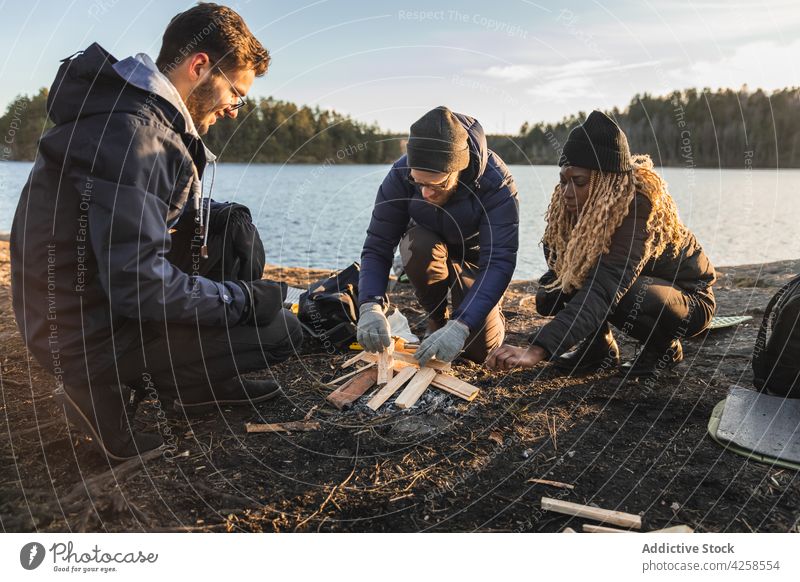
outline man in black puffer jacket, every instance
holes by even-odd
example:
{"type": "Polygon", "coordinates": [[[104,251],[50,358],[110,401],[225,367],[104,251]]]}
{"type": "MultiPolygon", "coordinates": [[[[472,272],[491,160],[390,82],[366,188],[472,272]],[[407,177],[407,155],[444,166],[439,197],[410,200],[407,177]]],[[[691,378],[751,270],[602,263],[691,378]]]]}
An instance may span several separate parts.
{"type": "Polygon", "coordinates": [[[273,381],[245,380],[238,375],[288,358],[303,336],[296,318],[282,308],[286,285],[260,279],[263,266],[238,268],[240,280],[213,280],[201,275],[211,270],[203,261],[208,241],[208,218],[214,205],[203,197],[201,181],[206,164],[214,159],[199,137],[220,117],[233,117],[256,76],[265,74],[270,56],[234,10],[213,4],[200,4],[173,18],[166,31],[157,64],[144,54],[118,61],[95,43],[76,57],[64,59],[49,94],[48,114],[55,126],[43,135],[32,172],[22,192],[13,224],[11,243],[13,301],[18,324],[31,353],[64,387],[63,399],[69,418],[86,429],[109,457],[119,461],[160,445],[160,436],[134,431],[125,407],[127,387],[150,389],[176,396],[176,408],[185,413],[223,405],[250,404],[274,397],[280,389],[273,381]],[[195,260],[172,263],[170,228],[193,222],[201,249],[195,260]]]}

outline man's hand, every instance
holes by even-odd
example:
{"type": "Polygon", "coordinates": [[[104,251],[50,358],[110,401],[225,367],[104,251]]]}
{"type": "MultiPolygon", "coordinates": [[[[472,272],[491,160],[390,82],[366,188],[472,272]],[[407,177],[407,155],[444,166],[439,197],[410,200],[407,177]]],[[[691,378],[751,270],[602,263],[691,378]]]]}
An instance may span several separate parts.
{"type": "Polygon", "coordinates": [[[510,370],[516,368],[531,368],[540,362],[546,359],[547,355],[546,351],[539,346],[533,345],[526,347],[519,347],[503,344],[492,352],[486,361],[485,365],[489,368],[495,370],[510,370]]]}
{"type": "Polygon", "coordinates": [[[367,352],[379,353],[388,348],[391,344],[390,326],[381,306],[376,303],[364,303],[360,308],[359,317],[357,327],[357,337],[358,341],[367,352]]]}
{"type": "Polygon", "coordinates": [[[445,326],[428,336],[420,345],[414,356],[419,362],[422,367],[434,356],[439,360],[445,362],[449,362],[456,358],[462,350],[469,335],[469,330],[467,326],[456,320],[449,320],[445,326]]]}

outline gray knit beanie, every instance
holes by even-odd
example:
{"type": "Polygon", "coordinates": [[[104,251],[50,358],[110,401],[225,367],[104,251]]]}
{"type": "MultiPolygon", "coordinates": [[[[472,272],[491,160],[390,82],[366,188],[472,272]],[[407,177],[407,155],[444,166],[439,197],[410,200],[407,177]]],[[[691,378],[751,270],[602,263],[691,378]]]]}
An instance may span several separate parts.
{"type": "Polygon", "coordinates": [[[428,112],[411,126],[407,147],[407,157],[409,167],[416,169],[434,172],[447,173],[459,172],[467,168],[470,160],[468,145],[468,135],[466,130],[455,115],[446,107],[440,106],[428,112]]]}

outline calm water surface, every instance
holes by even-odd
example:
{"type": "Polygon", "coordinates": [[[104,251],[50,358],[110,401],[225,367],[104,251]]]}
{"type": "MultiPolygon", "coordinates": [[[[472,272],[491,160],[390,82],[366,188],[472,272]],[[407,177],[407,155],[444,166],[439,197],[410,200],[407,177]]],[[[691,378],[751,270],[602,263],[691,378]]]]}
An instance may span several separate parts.
{"type": "MultiPolygon", "coordinates": [[[[336,166],[219,164],[214,189],[213,199],[235,201],[250,206],[265,244],[268,262],[281,265],[337,269],[344,267],[359,257],[376,192],[390,166],[366,165],[348,165],[336,166]]],[[[716,265],[756,263],[800,257],[800,231],[797,225],[800,218],[800,170],[729,170],[665,168],[662,172],[678,205],[682,218],[694,232],[716,265]]],[[[520,251],[515,278],[525,279],[540,275],[545,269],[539,241],[544,229],[543,217],[558,174],[556,166],[510,166],[520,193],[521,218],[520,251]]],[[[32,164],[21,162],[0,162],[0,231],[9,231],[19,195],[32,164]]]]}

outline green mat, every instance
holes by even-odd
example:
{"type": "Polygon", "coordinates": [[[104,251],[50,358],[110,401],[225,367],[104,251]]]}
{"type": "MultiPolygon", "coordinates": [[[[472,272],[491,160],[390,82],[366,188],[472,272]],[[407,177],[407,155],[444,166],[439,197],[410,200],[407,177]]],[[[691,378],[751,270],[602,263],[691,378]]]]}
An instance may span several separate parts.
{"type": "MultiPolygon", "coordinates": [[[[718,436],[719,427],[724,413],[727,398],[717,404],[714,408],[708,423],[708,432],[712,439],[729,451],[755,461],[775,466],[783,467],[789,469],[800,470],[800,463],[769,456],[738,445],[718,436]]],[[[764,395],[768,398],[775,398],[771,397],[764,395]]]]}
{"type": "Polygon", "coordinates": [[[713,316],[708,329],[713,330],[735,326],[745,322],[751,321],[754,318],[751,316],[713,316]]]}

